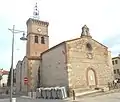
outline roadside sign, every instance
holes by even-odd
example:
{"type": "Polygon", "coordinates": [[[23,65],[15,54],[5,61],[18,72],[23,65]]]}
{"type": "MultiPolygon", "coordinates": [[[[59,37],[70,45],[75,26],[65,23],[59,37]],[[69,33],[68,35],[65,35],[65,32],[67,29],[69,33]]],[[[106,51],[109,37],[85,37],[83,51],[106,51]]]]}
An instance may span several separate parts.
{"type": "Polygon", "coordinates": [[[27,84],[28,82],[28,78],[26,77],[24,77],[24,84],[27,84]]]}

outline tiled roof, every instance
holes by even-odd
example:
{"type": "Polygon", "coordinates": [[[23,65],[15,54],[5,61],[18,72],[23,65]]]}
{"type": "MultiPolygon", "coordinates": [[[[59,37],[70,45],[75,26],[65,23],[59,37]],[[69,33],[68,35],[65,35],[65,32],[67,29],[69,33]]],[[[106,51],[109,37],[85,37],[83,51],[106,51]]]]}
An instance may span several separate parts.
{"type": "Polygon", "coordinates": [[[3,70],[2,73],[4,75],[8,75],[9,73],[9,71],[3,70]]]}

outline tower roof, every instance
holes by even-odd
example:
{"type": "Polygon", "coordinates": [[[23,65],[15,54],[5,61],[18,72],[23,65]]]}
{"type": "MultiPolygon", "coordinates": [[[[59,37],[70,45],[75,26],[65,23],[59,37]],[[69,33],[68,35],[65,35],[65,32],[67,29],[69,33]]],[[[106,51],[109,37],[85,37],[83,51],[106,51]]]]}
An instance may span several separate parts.
{"type": "Polygon", "coordinates": [[[28,19],[26,22],[27,26],[29,23],[34,23],[40,25],[48,26],[49,24],[49,22],[41,21],[39,15],[39,11],[37,1],[34,7],[33,16],[33,17],[28,19]]]}
{"type": "Polygon", "coordinates": [[[35,19],[39,19],[39,12],[38,7],[36,2],[33,13],[33,18],[35,19]]]}

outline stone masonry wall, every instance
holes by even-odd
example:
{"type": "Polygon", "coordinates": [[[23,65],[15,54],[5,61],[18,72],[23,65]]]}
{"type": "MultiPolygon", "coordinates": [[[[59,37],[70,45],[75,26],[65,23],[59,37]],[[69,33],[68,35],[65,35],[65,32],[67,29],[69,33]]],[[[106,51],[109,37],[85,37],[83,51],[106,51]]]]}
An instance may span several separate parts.
{"type": "Polygon", "coordinates": [[[40,65],[40,60],[29,60],[29,73],[30,77],[29,75],[29,80],[30,84],[29,82],[30,86],[30,90],[34,90],[32,91],[36,90],[38,83],[38,69],[40,65]]]}
{"type": "Polygon", "coordinates": [[[107,49],[108,48],[104,46],[94,40],[93,40],[90,38],[85,37],[77,40],[72,40],[74,41],[67,42],[67,56],[68,64],[67,62],[68,69],[69,75],[68,73],[69,81],[69,86],[73,88],[83,88],[88,87],[87,72],[88,68],[92,68],[95,72],[96,73],[97,85],[98,87],[107,85],[107,83],[112,81],[113,80],[112,71],[113,70],[111,64],[109,63],[111,56],[110,58],[107,49]],[[92,51],[88,51],[87,47],[86,49],[86,44],[89,42],[92,46],[92,51]],[[89,59],[87,54],[89,53],[92,53],[93,57],[92,59],[89,59]]]}
{"type": "Polygon", "coordinates": [[[41,76],[42,86],[44,87],[48,87],[63,86],[68,86],[68,79],[66,66],[65,51],[65,44],[60,44],[46,52],[42,54],[42,60],[41,64],[42,62],[41,71],[41,76]]]}

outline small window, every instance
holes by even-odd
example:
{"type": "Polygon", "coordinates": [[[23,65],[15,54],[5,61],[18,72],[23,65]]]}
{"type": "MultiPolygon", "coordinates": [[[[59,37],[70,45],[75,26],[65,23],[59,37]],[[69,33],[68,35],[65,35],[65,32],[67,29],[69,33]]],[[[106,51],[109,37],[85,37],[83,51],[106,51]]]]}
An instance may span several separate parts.
{"type": "Polygon", "coordinates": [[[119,69],[117,69],[117,73],[119,74],[119,69]]]}
{"type": "Polygon", "coordinates": [[[113,66],[114,65],[114,61],[112,61],[113,66]]]}
{"type": "Polygon", "coordinates": [[[44,37],[41,37],[41,44],[45,44],[45,40],[44,37]]]}
{"type": "Polygon", "coordinates": [[[89,51],[93,50],[92,49],[92,45],[89,43],[87,43],[86,46],[89,51]]]}
{"type": "Polygon", "coordinates": [[[116,74],[116,70],[114,70],[114,74],[116,74]]]}
{"type": "Polygon", "coordinates": [[[119,61],[115,60],[115,63],[118,64],[118,62],[119,61]]]}
{"type": "Polygon", "coordinates": [[[38,43],[38,36],[35,36],[35,43],[38,43]]]}

